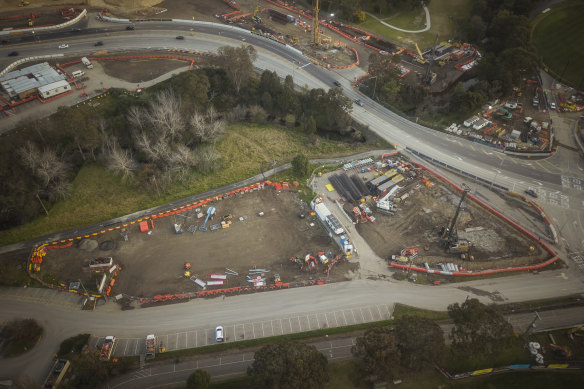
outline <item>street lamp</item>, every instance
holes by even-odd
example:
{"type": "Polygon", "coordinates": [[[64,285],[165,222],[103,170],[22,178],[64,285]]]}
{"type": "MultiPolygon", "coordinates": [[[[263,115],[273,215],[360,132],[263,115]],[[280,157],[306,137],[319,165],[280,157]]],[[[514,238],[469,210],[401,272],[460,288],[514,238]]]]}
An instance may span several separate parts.
{"type": "Polygon", "coordinates": [[[505,157],[504,155],[499,165],[498,169],[496,169],[496,173],[494,178],[490,186],[490,190],[492,190],[493,185],[496,180],[498,175],[501,171],[502,164],[504,163],[505,157]]]}

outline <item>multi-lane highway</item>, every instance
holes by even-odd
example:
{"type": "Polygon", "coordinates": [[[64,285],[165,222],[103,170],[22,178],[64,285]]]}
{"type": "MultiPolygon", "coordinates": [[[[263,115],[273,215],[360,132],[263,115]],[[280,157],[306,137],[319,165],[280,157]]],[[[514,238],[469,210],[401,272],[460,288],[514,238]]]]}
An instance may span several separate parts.
{"type": "MultiPolygon", "coordinates": [[[[517,191],[532,187],[545,194],[543,207],[556,221],[558,229],[573,253],[584,251],[584,193],[575,180],[584,180],[581,163],[575,157],[573,166],[561,166],[564,160],[556,154],[545,162],[551,166],[557,166],[557,170],[534,167],[534,161],[517,160],[491,148],[434,132],[400,117],[367,98],[351,87],[355,72],[326,70],[313,64],[305,57],[274,42],[242,31],[228,30],[221,26],[199,26],[152,23],[137,26],[135,31],[126,31],[124,25],[103,24],[93,25],[77,33],[69,32],[40,37],[16,38],[0,49],[0,64],[5,65],[12,59],[5,56],[16,49],[21,56],[59,53],[58,45],[63,42],[70,44],[65,53],[87,55],[95,51],[94,42],[101,40],[108,51],[168,49],[178,48],[199,51],[213,51],[226,44],[237,45],[243,42],[255,45],[258,51],[257,68],[275,70],[281,76],[292,74],[298,85],[331,88],[334,80],[340,81],[345,94],[352,99],[360,98],[366,104],[353,107],[353,116],[399,148],[409,147],[439,160],[517,191]],[[175,35],[185,35],[185,40],[176,40],[175,35]],[[557,204],[552,203],[550,199],[557,199],[557,204]]],[[[125,312],[116,312],[102,308],[92,313],[73,311],[69,308],[56,307],[32,301],[25,303],[9,298],[1,299],[0,321],[17,316],[36,317],[47,329],[47,334],[38,346],[39,352],[1,363],[0,377],[7,377],[16,371],[25,371],[37,376],[42,369],[29,370],[27,366],[48,366],[48,358],[60,341],[72,334],[86,332],[102,336],[114,333],[119,336],[139,338],[150,332],[165,333],[186,331],[193,328],[212,328],[215,324],[234,325],[239,320],[272,320],[308,311],[332,312],[363,304],[390,304],[398,302],[435,309],[444,309],[449,303],[464,300],[469,294],[487,301],[521,301],[583,292],[582,273],[566,271],[545,272],[537,275],[527,274],[442,287],[429,287],[382,281],[361,280],[319,287],[228,298],[224,300],[202,300],[184,304],[125,312]]]]}

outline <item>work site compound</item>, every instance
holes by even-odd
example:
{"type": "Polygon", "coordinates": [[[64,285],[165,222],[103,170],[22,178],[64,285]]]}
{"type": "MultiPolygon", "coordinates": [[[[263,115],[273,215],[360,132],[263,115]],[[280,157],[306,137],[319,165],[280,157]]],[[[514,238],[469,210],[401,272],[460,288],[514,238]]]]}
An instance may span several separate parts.
{"type": "MultiPolygon", "coordinates": [[[[368,158],[353,161],[324,174],[318,166],[306,186],[294,179],[277,182],[265,181],[154,214],[91,234],[42,245],[34,251],[29,268],[33,277],[44,283],[91,297],[88,301],[112,298],[126,306],[138,304],[146,305],[218,295],[226,295],[321,284],[367,277],[389,277],[436,285],[470,277],[559,266],[558,256],[546,245],[547,236],[537,236],[478,199],[467,184],[458,186],[428,167],[394,151],[384,154],[380,159],[368,158]],[[314,196],[310,203],[304,200],[312,189],[314,196]]],[[[537,204],[520,194],[499,189],[500,195],[545,223],[546,218],[537,204]]],[[[476,181],[473,186],[489,184],[476,181]]]]}

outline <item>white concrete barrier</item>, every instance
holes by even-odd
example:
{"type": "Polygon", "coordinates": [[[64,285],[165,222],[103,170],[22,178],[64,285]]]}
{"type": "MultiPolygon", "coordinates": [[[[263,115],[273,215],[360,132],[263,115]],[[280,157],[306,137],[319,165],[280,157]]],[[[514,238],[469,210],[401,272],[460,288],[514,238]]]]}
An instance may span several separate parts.
{"type": "Polygon", "coordinates": [[[41,32],[62,29],[72,25],[80,21],[82,17],[86,17],[87,11],[85,8],[76,18],[60,24],[51,26],[35,27],[21,29],[17,29],[0,31],[0,35],[11,35],[16,33],[29,32],[41,32]]]}

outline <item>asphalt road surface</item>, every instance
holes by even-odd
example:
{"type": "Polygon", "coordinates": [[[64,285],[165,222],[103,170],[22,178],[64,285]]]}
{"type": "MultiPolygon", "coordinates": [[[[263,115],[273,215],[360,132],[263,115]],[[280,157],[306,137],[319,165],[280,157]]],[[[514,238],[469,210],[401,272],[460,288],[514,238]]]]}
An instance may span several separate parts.
{"type": "MultiPolygon", "coordinates": [[[[391,306],[395,301],[430,309],[445,309],[449,303],[463,301],[469,294],[485,302],[522,301],[583,292],[582,273],[566,270],[474,281],[438,287],[430,287],[384,281],[360,280],[316,287],[232,297],[222,300],[199,300],[183,304],[124,312],[113,311],[107,306],[92,312],[81,312],[50,304],[18,300],[16,295],[5,294],[1,301],[0,321],[18,317],[32,317],[38,319],[46,329],[45,335],[33,353],[1,362],[0,377],[8,377],[18,371],[23,371],[40,380],[60,342],[73,334],[86,332],[99,336],[114,334],[123,338],[138,338],[150,333],[165,334],[183,332],[199,328],[213,328],[216,324],[234,325],[239,322],[267,321],[310,312],[329,313],[366,304],[391,306]]],[[[222,26],[195,28],[194,37],[185,33],[191,27],[150,23],[136,27],[136,31],[124,31],[124,25],[105,24],[100,28],[67,35],[68,53],[87,55],[95,51],[94,43],[98,40],[105,41],[101,49],[114,50],[166,49],[179,48],[201,51],[213,51],[226,44],[239,45],[244,40],[258,48],[257,68],[276,70],[280,75],[293,74],[297,84],[313,87],[331,87],[334,80],[342,82],[344,93],[351,99],[361,98],[365,107],[353,107],[353,116],[399,148],[409,147],[458,168],[518,191],[533,187],[546,194],[546,200],[556,195],[557,205],[549,202],[541,204],[552,218],[557,216],[565,224],[557,226],[561,234],[564,227],[569,231],[561,248],[570,247],[570,254],[584,252],[584,192],[574,182],[584,177],[577,162],[565,173],[535,169],[531,161],[518,161],[489,147],[434,132],[407,120],[378,105],[352,88],[350,84],[354,79],[354,71],[330,71],[313,65],[307,58],[271,41],[242,32],[225,30],[222,26]],[[179,33],[187,37],[183,42],[173,38],[179,33]]],[[[57,45],[65,40],[65,35],[52,37],[37,36],[38,42],[12,41],[0,50],[3,65],[8,63],[7,53],[17,49],[21,56],[58,53],[57,45]]]]}

